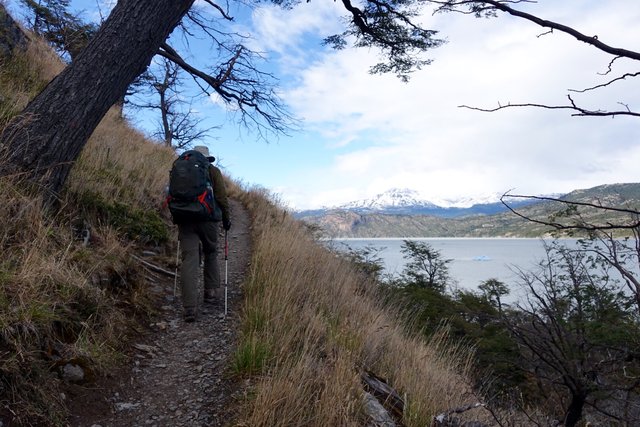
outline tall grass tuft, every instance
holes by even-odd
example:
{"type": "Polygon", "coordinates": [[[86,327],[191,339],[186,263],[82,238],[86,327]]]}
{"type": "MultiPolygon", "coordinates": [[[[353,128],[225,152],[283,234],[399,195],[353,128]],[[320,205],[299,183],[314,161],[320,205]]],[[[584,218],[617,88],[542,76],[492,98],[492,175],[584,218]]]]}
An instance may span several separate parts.
{"type": "Polygon", "coordinates": [[[240,425],[263,426],[290,426],[362,425],[366,419],[362,411],[363,387],[359,376],[366,370],[386,379],[407,400],[402,422],[409,426],[429,425],[434,415],[448,409],[461,406],[473,400],[473,394],[467,378],[472,353],[467,349],[449,345],[445,330],[438,333],[428,342],[407,332],[396,309],[382,306],[376,287],[349,263],[336,256],[313,240],[306,228],[273,203],[264,190],[249,190],[242,198],[253,216],[253,254],[250,273],[246,283],[242,335],[236,358],[246,362],[235,367],[239,370],[245,365],[249,375],[261,366],[260,379],[256,384],[240,425]],[[246,361],[250,356],[254,357],[253,364],[246,361]],[[262,350],[250,352],[248,348],[262,350]]]}
{"type": "Polygon", "coordinates": [[[25,193],[22,186],[9,178],[0,178],[0,250],[2,257],[0,264],[0,392],[4,397],[16,423],[49,425],[62,423],[64,411],[59,400],[58,379],[64,365],[73,361],[85,365],[87,377],[119,358],[118,350],[130,317],[114,304],[119,295],[131,295],[140,281],[131,268],[127,246],[109,230],[102,230],[101,242],[87,249],[62,214],[55,217],[48,216],[39,196],[25,193]],[[113,281],[117,276],[119,283],[113,281]]]}

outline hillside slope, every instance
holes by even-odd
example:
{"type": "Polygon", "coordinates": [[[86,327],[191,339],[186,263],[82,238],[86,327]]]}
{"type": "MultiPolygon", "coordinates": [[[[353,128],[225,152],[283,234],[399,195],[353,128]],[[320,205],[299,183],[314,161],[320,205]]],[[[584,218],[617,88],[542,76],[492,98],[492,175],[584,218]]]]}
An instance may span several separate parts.
{"type": "MultiPolygon", "coordinates": [[[[430,215],[405,215],[371,214],[340,210],[332,210],[319,215],[299,216],[304,222],[320,227],[329,237],[355,237],[364,238],[387,237],[540,237],[550,232],[552,228],[525,220],[509,212],[491,215],[477,215],[454,218],[446,218],[430,215]]],[[[562,200],[613,207],[640,209],[640,183],[625,183],[603,185],[588,189],[576,190],[561,198],[562,200]]],[[[561,203],[549,201],[541,201],[516,208],[518,212],[527,217],[547,221],[551,217],[563,212],[567,206],[561,203]]],[[[628,215],[608,212],[585,208],[580,210],[583,219],[596,223],[604,223],[608,221],[628,221],[628,215]]]]}

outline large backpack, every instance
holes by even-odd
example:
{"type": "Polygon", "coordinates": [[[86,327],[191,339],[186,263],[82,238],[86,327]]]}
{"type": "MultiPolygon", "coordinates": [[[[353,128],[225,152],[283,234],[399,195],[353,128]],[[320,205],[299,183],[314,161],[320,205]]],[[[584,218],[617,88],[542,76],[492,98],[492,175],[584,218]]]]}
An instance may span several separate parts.
{"type": "Polygon", "coordinates": [[[209,168],[209,162],[203,154],[194,150],[183,152],[174,162],[170,173],[169,188],[167,202],[174,223],[180,223],[198,221],[220,221],[222,217],[221,210],[215,201],[209,168]]]}

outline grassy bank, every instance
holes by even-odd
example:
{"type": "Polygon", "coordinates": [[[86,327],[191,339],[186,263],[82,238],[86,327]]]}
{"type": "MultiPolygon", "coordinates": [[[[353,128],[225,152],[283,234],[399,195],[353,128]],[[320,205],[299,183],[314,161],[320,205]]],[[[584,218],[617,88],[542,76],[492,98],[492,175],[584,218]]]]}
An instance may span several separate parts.
{"type": "Polygon", "coordinates": [[[161,253],[170,236],[169,226],[160,216],[157,209],[166,177],[167,166],[174,155],[131,132],[126,136],[126,125],[107,116],[100,128],[115,130],[116,134],[109,138],[93,138],[75,168],[62,201],[62,208],[54,214],[47,211],[39,194],[28,189],[15,177],[0,178],[0,250],[2,257],[0,264],[0,393],[5,404],[0,413],[17,425],[64,424],[63,373],[67,365],[81,366],[89,380],[121,362],[123,345],[136,330],[138,321],[150,315],[153,310],[140,268],[130,255],[144,244],[161,253]],[[144,158],[148,153],[165,166],[134,164],[129,159],[144,158]],[[107,152],[113,159],[100,170],[94,164],[102,161],[107,152]],[[117,141],[118,149],[113,149],[108,143],[117,141]],[[142,178],[132,178],[133,171],[142,178]]]}
{"type": "MultiPolygon", "coordinates": [[[[150,315],[153,311],[139,266],[132,261],[131,254],[138,246],[165,244],[170,236],[169,224],[160,217],[158,208],[173,152],[155,145],[133,130],[114,113],[110,113],[102,122],[74,167],[59,209],[55,213],[47,210],[37,189],[20,181],[20,176],[3,176],[0,180],[0,272],[0,417],[14,425],[65,425],[65,368],[72,365],[81,367],[87,381],[94,379],[107,369],[121,363],[126,339],[136,331],[140,320],[150,315]]],[[[27,50],[2,60],[0,71],[0,116],[3,124],[10,120],[20,120],[16,113],[63,68],[63,64],[43,43],[34,38],[27,50]]]]}
{"type": "Polygon", "coordinates": [[[241,342],[235,358],[235,370],[240,373],[257,375],[258,380],[239,424],[255,426],[328,425],[364,425],[367,421],[362,409],[363,389],[361,374],[367,370],[386,379],[405,399],[405,409],[402,421],[408,426],[430,425],[433,416],[445,410],[475,401],[468,384],[466,376],[471,355],[467,350],[448,345],[446,333],[438,334],[429,342],[407,333],[398,314],[388,307],[382,307],[374,284],[351,264],[337,257],[316,242],[305,227],[271,203],[263,191],[250,191],[243,195],[243,200],[253,215],[254,251],[250,274],[245,287],[246,296],[241,342]]]}

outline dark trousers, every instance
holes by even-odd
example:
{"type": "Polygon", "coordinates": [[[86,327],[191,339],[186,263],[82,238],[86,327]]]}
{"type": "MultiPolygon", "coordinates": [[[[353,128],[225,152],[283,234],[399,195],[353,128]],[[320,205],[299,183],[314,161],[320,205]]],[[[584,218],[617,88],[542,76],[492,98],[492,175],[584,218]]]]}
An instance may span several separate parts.
{"type": "Polygon", "coordinates": [[[180,277],[182,292],[183,304],[184,308],[196,308],[199,299],[198,290],[200,264],[199,243],[202,243],[204,262],[204,290],[217,290],[220,286],[220,272],[217,260],[217,242],[219,222],[207,221],[178,225],[179,233],[179,238],[182,254],[182,264],[180,272],[180,277]]]}

